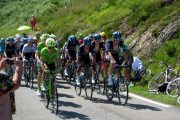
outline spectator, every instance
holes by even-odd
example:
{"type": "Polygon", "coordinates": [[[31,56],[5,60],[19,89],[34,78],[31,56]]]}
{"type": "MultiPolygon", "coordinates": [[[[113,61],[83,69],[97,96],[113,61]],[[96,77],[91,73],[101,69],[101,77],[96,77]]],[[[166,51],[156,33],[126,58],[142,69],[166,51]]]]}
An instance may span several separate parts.
{"type": "MultiPolygon", "coordinates": [[[[8,84],[1,84],[3,83],[7,83],[7,81],[5,81],[8,77],[4,74],[1,73],[0,76],[0,85],[1,83],[0,90],[0,115],[2,120],[12,120],[12,111],[10,99],[10,93],[16,90],[20,87],[21,82],[22,70],[22,62],[20,61],[16,58],[14,61],[14,65],[16,66],[15,71],[15,75],[14,73],[13,80],[10,82],[12,83],[10,87],[8,84]]],[[[1,70],[7,67],[7,64],[6,59],[2,59],[0,62],[0,70],[1,70]]]]}
{"type": "Polygon", "coordinates": [[[29,19],[32,29],[32,31],[35,31],[36,25],[36,20],[34,15],[33,14],[31,19],[29,19]]]}

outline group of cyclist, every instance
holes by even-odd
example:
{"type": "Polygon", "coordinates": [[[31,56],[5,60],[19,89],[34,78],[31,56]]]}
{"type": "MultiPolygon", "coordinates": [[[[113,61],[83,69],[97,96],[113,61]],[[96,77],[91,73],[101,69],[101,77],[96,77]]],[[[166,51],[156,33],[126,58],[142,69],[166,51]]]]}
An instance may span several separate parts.
{"type": "MultiPolygon", "coordinates": [[[[44,89],[41,85],[43,78],[43,71],[47,72],[56,70],[60,62],[64,62],[64,75],[68,77],[68,72],[67,67],[71,61],[75,61],[77,66],[76,73],[76,84],[79,85],[80,83],[80,73],[82,66],[86,65],[88,66],[92,66],[92,83],[96,82],[95,81],[94,75],[96,71],[96,64],[100,64],[102,71],[106,71],[107,68],[109,69],[108,84],[110,86],[113,84],[112,79],[112,70],[115,64],[124,65],[129,65],[125,68],[124,75],[129,82],[131,79],[131,65],[133,61],[133,57],[127,45],[123,42],[122,36],[120,32],[117,31],[112,33],[112,39],[107,39],[106,33],[104,32],[92,34],[85,36],[83,34],[79,34],[77,39],[75,35],[70,35],[64,45],[60,50],[59,42],[54,34],[47,34],[45,33],[41,35],[37,32],[34,36],[27,36],[25,35],[21,36],[18,34],[14,37],[10,37],[6,40],[2,37],[0,43],[0,48],[1,58],[4,57],[10,58],[19,56],[23,58],[24,68],[25,68],[26,63],[30,58],[35,58],[33,59],[37,61],[38,69],[37,81],[38,85],[37,95],[41,95],[41,91],[44,89]],[[110,67],[106,67],[108,63],[110,67]]],[[[25,73],[25,69],[24,70],[23,74],[25,73]]]]}

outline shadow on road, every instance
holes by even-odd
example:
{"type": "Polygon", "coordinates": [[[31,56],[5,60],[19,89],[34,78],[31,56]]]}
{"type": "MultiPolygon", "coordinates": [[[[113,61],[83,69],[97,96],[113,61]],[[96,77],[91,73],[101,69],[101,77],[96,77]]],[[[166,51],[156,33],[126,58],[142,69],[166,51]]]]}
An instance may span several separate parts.
{"type": "Polygon", "coordinates": [[[60,84],[58,84],[57,87],[60,88],[67,89],[71,89],[71,87],[69,86],[64,86],[60,84]]]}
{"type": "MultiPolygon", "coordinates": [[[[108,101],[107,99],[103,99],[94,97],[92,98],[92,102],[97,103],[102,103],[109,104],[120,105],[119,101],[115,101],[111,100],[113,101],[108,101]]],[[[118,98],[113,98],[116,99],[118,98]]]]}
{"type": "Polygon", "coordinates": [[[60,105],[61,106],[72,107],[77,108],[81,108],[82,106],[78,104],[71,102],[63,101],[59,101],[60,105]]]}
{"type": "Polygon", "coordinates": [[[89,116],[85,115],[75,112],[69,111],[59,110],[58,112],[58,116],[62,119],[75,119],[86,120],[90,120],[89,116]]]}
{"type": "Polygon", "coordinates": [[[137,110],[148,109],[154,111],[162,111],[162,110],[156,107],[151,106],[147,105],[137,104],[128,103],[126,106],[129,108],[137,110]]]}
{"type": "Polygon", "coordinates": [[[58,93],[58,96],[61,97],[72,98],[76,98],[74,96],[66,94],[60,93],[58,93]]]}

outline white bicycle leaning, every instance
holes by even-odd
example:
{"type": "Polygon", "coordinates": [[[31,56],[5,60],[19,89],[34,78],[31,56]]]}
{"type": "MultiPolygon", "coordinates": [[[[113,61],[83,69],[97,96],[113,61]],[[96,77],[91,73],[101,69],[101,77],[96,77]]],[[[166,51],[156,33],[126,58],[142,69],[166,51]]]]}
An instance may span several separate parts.
{"type": "Polygon", "coordinates": [[[166,91],[167,95],[171,96],[172,97],[178,97],[177,101],[180,105],[180,78],[177,78],[168,83],[166,91]]]}

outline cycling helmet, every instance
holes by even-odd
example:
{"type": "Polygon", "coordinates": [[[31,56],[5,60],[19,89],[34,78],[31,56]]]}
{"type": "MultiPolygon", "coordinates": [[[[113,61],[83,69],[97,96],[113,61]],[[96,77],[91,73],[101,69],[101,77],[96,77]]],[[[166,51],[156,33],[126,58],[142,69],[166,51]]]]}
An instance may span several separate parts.
{"type": "Polygon", "coordinates": [[[76,37],[74,35],[70,35],[72,36],[69,36],[68,40],[72,42],[74,45],[76,42],[76,37]]]}
{"type": "Polygon", "coordinates": [[[121,33],[117,31],[113,33],[113,39],[116,40],[120,41],[121,39],[121,33]]]}
{"type": "Polygon", "coordinates": [[[37,32],[36,31],[35,36],[40,36],[40,34],[41,33],[37,32]]]}
{"type": "Polygon", "coordinates": [[[22,41],[25,45],[28,41],[28,38],[22,38],[22,41]]]}
{"type": "Polygon", "coordinates": [[[13,37],[9,37],[8,40],[8,42],[14,43],[14,38],[13,37]]]}
{"type": "Polygon", "coordinates": [[[93,34],[90,34],[88,35],[89,39],[93,39],[94,35],[93,37],[93,34]]]}
{"type": "Polygon", "coordinates": [[[19,34],[16,34],[15,38],[16,36],[16,39],[19,39],[20,41],[21,37],[19,34]]]}
{"type": "Polygon", "coordinates": [[[56,41],[54,39],[50,38],[49,37],[46,41],[46,46],[49,47],[55,47],[56,45],[56,41]]]}
{"type": "Polygon", "coordinates": [[[49,39],[50,35],[46,33],[44,34],[42,34],[41,38],[40,36],[41,42],[45,42],[48,37],[49,39]]]}
{"type": "Polygon", "coordinates": [[[105,32],[101,32],[100,34],[102,37],[106,37],[106,33],[105,32]]]}
{"type": "Polygon", "coordinates": [[[28,43],[33,43],[34,42],[33,38],[28,38],[28,43]]]}
{"type": "Polygon", "coordinates": [[[100,41],[101,39],[101,38],[100,34],[96,34],[93,36],[95,41],[100,41]]]}
{"type": "Polygon", "coordinates": [[[50,38],[51,38],[55,40],[57,40],[57,39],[56,35],[52,34],[51,33],[50,38]]]}
{"type": "Polygon", "coordinates": [[[91,42],[90,44],[90,40],[89,37],[85,37],[83,40],[85,46],[90,46],[91,42]]]}
{"type": "Polygon", "coordinates": [[[83,34],[81,32],[78,36],[78,39],[83,39],[83,34]]]}
{"type": "Polygon", "coordinates": [[[5,44],[6,41],[5,38],[1,38],[1,44],[5,44]]]}

